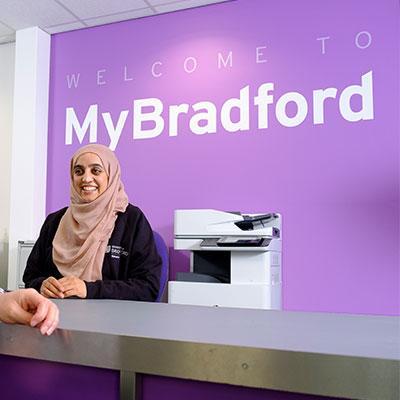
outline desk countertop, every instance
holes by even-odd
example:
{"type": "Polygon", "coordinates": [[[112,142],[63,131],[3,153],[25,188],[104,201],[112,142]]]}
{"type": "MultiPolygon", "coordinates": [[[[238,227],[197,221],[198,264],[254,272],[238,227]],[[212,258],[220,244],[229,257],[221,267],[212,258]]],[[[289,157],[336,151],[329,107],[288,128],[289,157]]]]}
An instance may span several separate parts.
{"type": "Polygon", "coordinates": [[[102,300],[56,300],[61,312],[60,329],[50,337],[41,337],[37,331],[24,326],[0,325],[0,354],[4,354],[138,372],[166,376],[322,395],[336,397],[383,400],[399,399],[400,321],[399,317],[274,311],[193,306],[102,300]]]}
{"type": "Polygon", "coordinates": [[[398,317],[321,313],[289,312],[265,310],[191,306],[153,303],[101,300],[56,300],[61,312],[60,328],[74,330],[167,340],[236,346],[350,356],[369,357],[383,359],[400,360],[400,321],[398,317]]]}

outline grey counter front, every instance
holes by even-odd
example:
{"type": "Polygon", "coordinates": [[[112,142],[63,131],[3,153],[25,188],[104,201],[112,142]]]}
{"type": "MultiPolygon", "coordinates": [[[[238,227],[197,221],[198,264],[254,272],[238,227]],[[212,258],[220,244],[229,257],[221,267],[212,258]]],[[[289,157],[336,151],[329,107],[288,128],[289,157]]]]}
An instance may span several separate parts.
{"type": "Polygon", "coordinates": [[[61,315],[60,328],[50,337],[41,337],[37,330],[22,326],[0,324],[0,354],[66,363],[112,369],[121,371],[121,399],[129,398],[133,394],[135,373],[139,373],[292,392],[351,399],[396,400],[400,399],[399,384],[400,362],[400,319],[396,317],[272,311],[189,306],[122,301],[94,300],[57,300],[61,315]]]}

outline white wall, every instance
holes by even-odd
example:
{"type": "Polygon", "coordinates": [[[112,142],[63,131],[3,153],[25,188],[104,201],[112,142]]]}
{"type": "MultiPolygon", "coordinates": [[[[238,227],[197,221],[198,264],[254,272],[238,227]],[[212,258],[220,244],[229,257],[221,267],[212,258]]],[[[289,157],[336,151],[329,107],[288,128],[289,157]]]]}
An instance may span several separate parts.
{"type": "Polygon", "coordinates": [[[0,287],[7,287],[8,253],[9,231],[10,207],[10,185],[11,145],[13,110],[14,73],[15,57],[15,43],[9,43],[0,45],[0,141],[0,204],[0,287]]]}
{"type": "Polygon", "coordinates": [[[15,289],[18,284],[17,280],[18,276],[17,266],[18,256],[18,240],[36,240],[45,216],[47,147],[48,109],[50,52],[50,35],[36,27],[32,27],[17,31],[16,36],[14,100],[13,113],[13,128],[11,150],[10,208],[8,266],[8,289],[15,289]]]}

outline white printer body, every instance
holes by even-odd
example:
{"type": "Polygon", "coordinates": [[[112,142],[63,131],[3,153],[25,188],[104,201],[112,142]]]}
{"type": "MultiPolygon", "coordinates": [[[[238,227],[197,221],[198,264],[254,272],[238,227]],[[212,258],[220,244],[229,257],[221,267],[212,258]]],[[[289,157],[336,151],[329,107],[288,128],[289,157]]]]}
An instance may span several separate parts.
{"type": "Polygon", "coordinates": [[[168,299],[169,303],[214,306],[269,309],[280,310],[282,305],[281,252],[281,238],[282,232],[280,214],[275,213],[265,214],[249,214],[233,213],[207,209],[176,210],[174,217],[174,249],[191,251],[190,272],[177,274],[177,280],[169,282],[168,299]]]}

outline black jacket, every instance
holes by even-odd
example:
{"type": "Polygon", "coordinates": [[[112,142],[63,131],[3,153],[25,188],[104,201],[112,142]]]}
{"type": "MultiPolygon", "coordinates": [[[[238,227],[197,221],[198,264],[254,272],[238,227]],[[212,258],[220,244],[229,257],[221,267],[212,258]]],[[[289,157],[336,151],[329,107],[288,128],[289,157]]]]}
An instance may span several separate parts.
{"type": "MultiPolygon", "coordinates": [[[[118,214],[113,232],[109,240],[102,268],[102,279],[94,282],[86,282],[87,292],[87,298],[97,299],[101,298],[150,301],[154,301],[158,295],[161,267],[161,259],[156,250],[152,230],[145,216],[139,208],[129,204],[125,212],[118,214]]],[[[41,230],[39,238],[36,242],[28,259],[23,278],[26,287],[34,288],[39,291],[43,280],[51,276],[59,280],[62,276],[53,262],[52,257],[52,243],[62,217],[68,208],[64,208],[47,216],[41,230]]]]}

